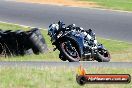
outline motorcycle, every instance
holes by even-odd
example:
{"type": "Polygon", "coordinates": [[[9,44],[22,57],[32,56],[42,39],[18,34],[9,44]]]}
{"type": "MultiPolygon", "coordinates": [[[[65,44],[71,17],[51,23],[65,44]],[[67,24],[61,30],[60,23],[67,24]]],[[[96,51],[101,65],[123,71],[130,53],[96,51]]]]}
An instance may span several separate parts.
{"type": "Polygon", "coordinates": [[[91,29],[87,30],[82,29],[84,28],[78,27],[74,24],[72,24],[68,26],[65,27],[63,22],[59,21],[58,23],[54,23],[50,25],[48,30],[48,34],[51,38],[52,45],[55,45],[56,47],[55,49],[54,47],[54,52],[57,48],[60,51],[59,58],[64,61],[68,60],[70,62],[87,61],[93,61],[95,60],[99,62],[109,62],[111,57],[110,58],[110,54],[107,49],[103,48],[105,47],[97,41],[95,35],[91,29]]]}

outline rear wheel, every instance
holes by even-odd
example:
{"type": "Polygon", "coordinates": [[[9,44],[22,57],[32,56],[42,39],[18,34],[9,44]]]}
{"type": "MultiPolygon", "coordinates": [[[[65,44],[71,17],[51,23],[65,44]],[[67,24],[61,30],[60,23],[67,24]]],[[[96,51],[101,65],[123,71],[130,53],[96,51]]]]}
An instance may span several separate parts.
{"type": "Polygon", "coordinates": [[[64,57],[65,58],[70,62],[75,62],[80,60],[80,58],[79,51],[77,46],[73,41],[67,40],[61,43],[60,44],[60,51],[64,57]]]}
{"type": "Polygon", "coordinates": [[[65,56],[64,58],[64,55],[60,53],[59,56],[59,57],[62,61],[66,61],[67,60],[65,56]]]}

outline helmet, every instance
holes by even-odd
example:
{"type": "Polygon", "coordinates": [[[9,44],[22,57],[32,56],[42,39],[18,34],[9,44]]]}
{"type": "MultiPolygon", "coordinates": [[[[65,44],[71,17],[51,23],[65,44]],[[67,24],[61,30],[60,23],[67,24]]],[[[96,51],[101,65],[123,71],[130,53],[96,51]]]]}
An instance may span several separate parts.
{"type": "Polygon", "coordinates": [[[64,27],[62,26],[66,25],[61,21],[58,22],[59,28],[60,29],[64,27]]]}

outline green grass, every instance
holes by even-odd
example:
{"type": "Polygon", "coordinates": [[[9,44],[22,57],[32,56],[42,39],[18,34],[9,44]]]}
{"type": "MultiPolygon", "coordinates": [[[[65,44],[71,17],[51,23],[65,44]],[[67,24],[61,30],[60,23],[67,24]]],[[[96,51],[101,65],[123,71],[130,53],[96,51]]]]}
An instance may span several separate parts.
{"type": "MultiPolygon", "coordinates": [[[[0,88],[81,88],[79,87],[86,88],[130,88],[132,87],[132,83],[128,84],[87,84],[83,86],[78,85],[76,82],[76,69],[74,68],[61,67],[59,68],[47,68],[49,67],[41,68],[31,68],[25,67],[27,68],[22,67],[18,68],[8,67],[2,68],[1,66],[0,71],[0,88]]],[[[128,69],[122,68],[98,68],[95,67],[91,68],[87,68],[87,73],[90,74],[124,74],[128,74],[132,75],[132,69],[126,68],[128,69]]]]}
{"type": "Polygon", "coordinates": [[[97,5],[100,5],[99,8],[106,8],[119,10],[132,11],[132,0],[81,0],[84,1],[92,1],[97,3],[97,5]]]}
{"type": "MultiPolygon", "coordinates": [[[[131,44],[124,42],[117,41],[113,40],[110,40],[103,38],[98,37],[97,39],[110,51],[112,58],[111,62],[112,61],[132,61],[132,44],[131,44]]],[[[50,38],[47,34],[47,30],[41,30],[41,32],[45,38],[46,40],[47,46],[48,44],[49,51],[46,52],[46,53],[38,55],[29,55],[21,57],[21,56],[14,57],[10,57],[4,58],[5,57],[0,57],[0,61],[62,61],[59,58],[59,52],[58,50],[54,52],[53,51],[53,46],[51,45],[50,38]]],[[[30,28],[26,27],[24,27],[16,25],[10,24],[0,23],[0,29],[7,30],[7,29],[10,30],[30,30],[30,28]]]]}

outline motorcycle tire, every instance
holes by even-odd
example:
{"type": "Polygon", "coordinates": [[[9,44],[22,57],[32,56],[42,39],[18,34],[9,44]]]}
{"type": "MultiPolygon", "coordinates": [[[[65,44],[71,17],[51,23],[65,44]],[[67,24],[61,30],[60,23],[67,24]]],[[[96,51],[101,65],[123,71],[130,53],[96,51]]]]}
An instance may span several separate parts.
{"type": "Polygon", "coordinates": [[[60,52],[59,57],[62,61],[66,61],[67,60],[60,52]]]}
{"type": "MultiPolygon", "coordinates": [[[[75,42],[71,41],[70,42],[73,43],[71,44],[73,48],[74,47],[76,51],[75,53],[78,54],[74,57],[68,54],[68,53],[67,51],[66,48],[69,48],[65,44],[68,41],[64,41],[60,43],[60,49],[59,49],[62,54],[69,62],[79,62],[80,61],[79,49],[78,49],[78,46],[73,46],[78,44],[75,44],[75,42]]],[[[69,41],[69,40],[68,40],[69,41]]]]}
{"type": "Polygon", "coordinates": [[[110,55],[110,54],[106,49],[106,53],[102,53],[104,54],[97,52],[96,56],[96,60],[99,62],[109,62],[111,58],[110,55]]]}

